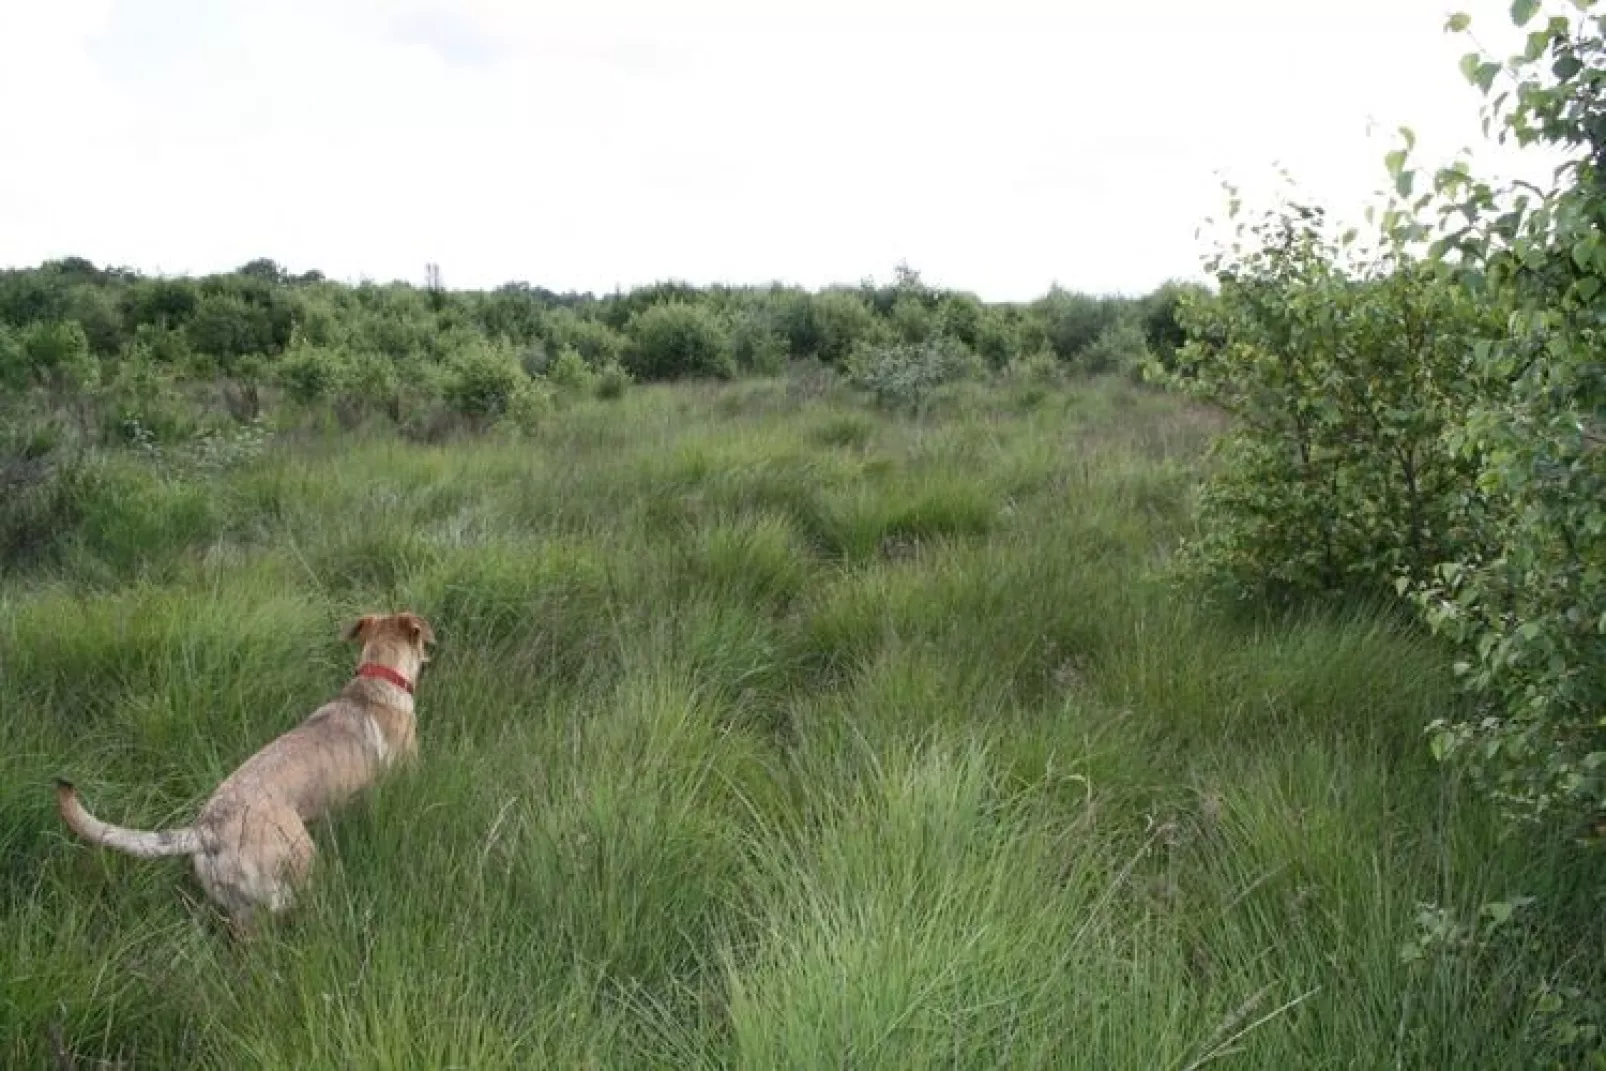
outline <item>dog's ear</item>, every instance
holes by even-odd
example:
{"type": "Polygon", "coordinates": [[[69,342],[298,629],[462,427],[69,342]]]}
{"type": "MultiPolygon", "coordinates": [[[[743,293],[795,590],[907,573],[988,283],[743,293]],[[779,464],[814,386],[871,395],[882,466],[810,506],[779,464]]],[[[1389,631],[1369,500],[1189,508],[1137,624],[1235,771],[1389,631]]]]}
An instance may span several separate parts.
{"type": "Polygon", "coordinates": [[[349,642],[364,639],[377,620],[377,616],[370,614],[361,617],[344,628],[341,634],[342,639],[349,642]]]}
{"type": "Polygon", "coordinates": [[[433,629],[427,620],[417,614],[408,612],[398,615],[399,620],[408,631],[416,642],[426,646],[435,643],[435,637],[433,629]]]}

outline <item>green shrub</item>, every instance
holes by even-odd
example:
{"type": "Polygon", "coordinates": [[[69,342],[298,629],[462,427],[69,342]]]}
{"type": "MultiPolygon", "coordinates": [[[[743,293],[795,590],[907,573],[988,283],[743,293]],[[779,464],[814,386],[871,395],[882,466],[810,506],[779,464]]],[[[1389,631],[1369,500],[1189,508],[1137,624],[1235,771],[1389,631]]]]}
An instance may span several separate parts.
{"type": "Polygon", "coordinates": [[[590,367],[599,368],[623,356],[627,345],[627,339],[606,324],[580,316],[568,309],[560,308],[552,311],[547,318],[546,336],[549,352],[556,353],[566,348],[577,351],[590,367]]]}
{"type": "Polygon", "coordinates": [[[1176,354],[1187,341],[1187,333],[1181,321],[1180,310],[1184,296],[1201,294],[1201,288],[1194,284],[1167,282],[1140,302],[1138,313],[1146,349],[1164,370],[1174,369],[1176,354]]]}
{"type": "Polygon", "coordinates": [[[1093,342],[1080,352],[1075,363],[1079,369],[1090,374],[1101,374],[1132,371],[1143,367],[1149,359],[1148,348],[1141,328],[1134,318],[1124,315],[1106,327],[1093,342]]]}
{"type": "Polygon", "coordinates": [[[918,412],[924,409],[934,389],[943,384],[978,376],[983,370],[980,360],[952,340],[937,339],[922,345],[861,345],[849,359],[847,371],[849,380],[853,385],[870,393],[878,406],[889,409],[918,412]]]}
{"type": "Polygon", "coordinates": [[[141,279],[136,281],[123,293],[121,301],[125,318],[134,327],[137,336],[141,328],[155,328],[165,331],[178,331],[193,315],[198,299],[198,292],[192,280],[166,279],[141,279]]]}
{"type": "MultiPolygon", "coordinates": [[[[1462,69],[1490,100],[1485,123],[1520,144],[1539,144],[1570,161],[1547,194],[1521,183],[1499,191],[1457,164],[1432,176],[1433,195],[1414,204],[1425,219],[1443,220],[1434,249],[1502,322],[1463,354],[1462,378],[1476,388],[1447,428],[1448,446],[1475,469],[1461,486],[1477,541],[1445,562],[1415,593],[1431,624],[1461,647],[1463,677],[1480,701],[1473,717],[1434,723],[1435,752],[1468,766],[1516,815],[1563,818],[1606,828],[1606,472],[1606,368],[1602,361],[1601,324],[1606,321],[1606,174],[1600,104],[1606,93],[1606,23],[1599,14],[1576,15],[1577,5],[1525,0],[1511,6],[1513,21],[1530,30],[1525,50],[1502,65],[1475,51],[1462,69]],[[1552,18],[1533,21],[1544,7],[1552,18]]],[[[1401,198],[1409,198],[1419,176],[1407,166],[1409,146],[1387,160],[1401,198]]],[[[1430,227],[1397,206],[1386,218],[1402,240],[1413,240],[1430,227]]]]}
{"type": "Polygon", "coordinates": [[[519,434],[530,434],[538,430],[550,416],[554,409],[553,392],[543,381],[527,379],[524,383],[517,387],[508,400],[500,422],[504,429],[519,434]]]}
{"type": "MultiPolygon", "coordinates": [[[[380,353],[358,352],[347,355],[335,403],[337,413],[345,425],[354,426],[371,414],[381,414],[393,422],[400,422],[402,413],[402,391],[396,362],[380,353]]],[[[429,382],[415,384],[415,389],[431,395],[436,392],[429,382]]]]}
{"type": "Polygon", "coordinates": [[[931,339],[939,330],[939,320],[918,297],[905,295],[900,297],[894,302],[889,317],[892,328],[899,340],[907,344],[918,345],[931,339]]]}
{"type": "Polygon", "coordinates": [[[1067,370],[1064,364],[1048,351],[1039,351],[1033,354],[1020,356],[1009,362],[1004,371],[1008,380],[1019,385],[1056,386],[1064,382],[1067,370]]]}
{"type": "Polygon", "coordinates": [[[838,364],[846,361],[858,345],[876,340],[884,335],[884,328],[864,301],[852,293],[832,290],[823,292],[813,298],[808,307],[813,330],[812,347],[800,346],[795,336],[791,347],[794,354],[811,354],[828,363],[838,364]]]}
{"type": "Polygon", "coordinates": [[[291,348],[274,366],[275,377],[288,396],[301,404],[310,404],[326,400],[334,396],[342,385],[347,373],[345,354],[331,348],[294,343],[291,348]]]}
{"type": "Polygon", "coordinates": [[[185,369],[194,356],[183,331],[153,324],[142,324],[134,332],[128,347],[130,351],[138,351],[153,361],[179,369],[185,369]]]}
{"type": "Polygon", "coordinates": [[[595,384],[595,391],[597,398],[605,400],[615,400],[621,397],[632,382],[631,374],[617,361],[611,361],[598,371],[595,384]]]}
{"type": "Polygon", "coordinates": [[[355,305],[346,312],[344,328],[345,342],[354,351],[379,353],[397,361],[429,355],[438,356],[438,319],[409,291],[401,291],[365,284],[354,291],[355,305]]]}
{"type": "Polygon", "coordinates": [[[517,355],[519,363],[526,373],[533,378],[546,375],[554,354],[547,344],[540,341],[535,341],[519,346],[517,355]]]}
{"type": "Polygon", "coordinates": [[[71,321],[37,322],[22,331],[18,343],[9,354],[0,354],[0,358],[13,362],[6,374],[14,386],[39,385],[60,394],[84,391],[92,388],[99,382],[99,366],[90,353],[88,341],[81,326],[71,321]]]}
{"type": "Polygon", "coordinates": [[[466,348],[448,361],[446,378],[443,388],[443,398],[453,411],[473,421],[492,420],[505,414],[514,400],[531,382],[509,347],[503,345],[481,344],[466,348]]]}
{"type": "Polygon", "coordinates": [[[72,287],[68,296],[66,317],[77,323],[84,332],[91,351],[96,357],[112,357],[118,353],[126,341],[122,316],[113,295],[101,286],[92,284],[81,284],[72,287]]]}
{"type": "Polygon", "coordinates": [[[564,348],[549,363],[545,371],[546,378],[553,386],[563,390],[579,392],[588,392],[592,390],[597,379],[597,373],[592,370],[576,349],[564,348]]]}
{"type": "Polygon", "coordinates": [[[1119,312],[1118,304],[1111,300],[1068,291],[1055,287],[1044,297],[1033,303],[1031,310],[1033,318],[1039,325],[1047,344],[1062,361],[1074,361],[1114,323],[1119,312]]]}
{"type": "Polygon", "coordinates": [[[196,429],[194,417],[185,404],[170,373],[139,352],[119,361],[105,391],[104,431],[108,439],[138,444],[174,443],[193,435],[196,429]]]}
{"type": "Polygon", "coordinates": [[[1200,496],[1199,533],[1185,560],[1241,597],[1292,597],[1385,590],[1400,575],[1423,579],[1436,563],[1467,550],[1463,508],[1469,472],[1444,445],[1443,431],[1465,402],[1458,395],[1467,354],[1490,325],[1488,311],[1438,270],[1380,254],[1364,257],[1330,234],[1321,211],[1291,204],[1241,226],[1232,251],[1211,262],[1220,290],[1218,299],[1186,301],[1181,309],[1192,339],[1177,356],[1175,383],[1232,414],[1235,422],[1222,443],[1220,461],[1200,496]]]}
{"type": "Polygon", "coordinates": [[[731,333],[733,358],[741,371],[763,376],[777,375],[785,371],[790,357],[787,339],[774,327],[769,317],[757,312],[749,312],[736,320],[731,333]]]}
{"type": "Polygon", "coordinates": [[[251,282],[219,282],[202,294],[185,328],[191,348],[216,360],[227,371],[242,358],[280,353],[289,343],[293,328],[293,317],[288,300],[280,289],[255,280],[251,282]]]}
{"type": "Polygon", "coordinates": [[[938,328],[942,333],[959,341],[972,350],[978,350],[983,322],[987,316],[987,308],[972,294],[951,294],[944,297],[938,307],[938,328]]]}
{"type": "Polygon", "coordinates": [[[976,328],[976,337],[971,347],[994,369],[1002,369],[1014,359],[1028,352],[1025,347],[1015,326],[1004,312],[989,307],[984,312],[976,328]]]}
{"type": "Polygon", "coordinates": [[[633,317],[627,329],[630,342],[625,361],[627,369],[638,378],[656,380],[702,377],[725,379],[735,376],[736,368],[728,333],[712,312],[702,306],[676,301],[651,307],[633,317]]]}

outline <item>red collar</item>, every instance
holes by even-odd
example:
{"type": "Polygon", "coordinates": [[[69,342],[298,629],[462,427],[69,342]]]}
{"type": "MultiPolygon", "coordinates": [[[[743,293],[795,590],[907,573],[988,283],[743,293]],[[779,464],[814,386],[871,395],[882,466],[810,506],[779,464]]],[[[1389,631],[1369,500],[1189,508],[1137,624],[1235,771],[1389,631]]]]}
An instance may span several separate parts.
{"type": "Polygon", "coordinates": [[[389,667],[375,663],[364,663],[357,668],[356,675],[360,677],[383,680],[393,684],[410,694],[414,692],[414,684],[399,672],[389,667]]]}

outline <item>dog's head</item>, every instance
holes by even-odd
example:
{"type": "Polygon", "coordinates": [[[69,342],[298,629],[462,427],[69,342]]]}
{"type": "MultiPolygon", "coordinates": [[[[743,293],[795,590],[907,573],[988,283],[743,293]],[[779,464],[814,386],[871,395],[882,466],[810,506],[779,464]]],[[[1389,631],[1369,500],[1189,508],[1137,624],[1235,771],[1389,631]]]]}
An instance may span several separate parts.
{"type": "Polygon", "coordinates": [[[361,661],[388,665],[414,678],[419,668],[429,661],[427,647],[435,642],[434,632],[427,620],[411,611],[389,615],[369,614],[359,618],[343,630],[343,639],[362,644],[361,661]]]}

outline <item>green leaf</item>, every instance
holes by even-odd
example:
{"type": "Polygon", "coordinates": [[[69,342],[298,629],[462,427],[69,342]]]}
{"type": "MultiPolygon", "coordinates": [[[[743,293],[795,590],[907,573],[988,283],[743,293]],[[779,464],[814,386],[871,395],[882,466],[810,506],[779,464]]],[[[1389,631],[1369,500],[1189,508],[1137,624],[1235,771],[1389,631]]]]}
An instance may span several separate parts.
{"type": "Polygon", "coordinates": [[[1471,16],[1464,12],[1457,12],[1450,15],[1445,27],[1447,32],[1454,33],[1462,33],[1467,31],[1471,23],[1471,16]]]}
{"type": "Polygon", "coordinates": [[[1511,16],[1514,23],[1519,27],[1526,25],[1536,14],[1540,6],[1538,0],[1514,0],[1511,7],[1511,16]]]}
{"type": "Polygon", "coordinates": [[[1492,62],[1486,62],[1480,66],[1474,79],[1475,83],[1486,93],[1490,91],[1496,78],[1502,71],[1500,64],[1492,62]]]}
{"type": "Polygon", "coordinates": [[[1482,62],[1482,58],[1480,54],[1474,52],[1463,55],[1459,62],[1460,71],[1469,82],[1475,83],[1478,77],[1478,72],[1482,62]]]}
{"type": "Polygon", "coordinates": [[[1407,151],[1403,149],[1397,149],[1389,152],[1385,155],[1385,165],[1390,176],[1397,181],[1404,169],[1407,157],[1407,151]]]}
{"type": "Polygon", "coordinates": [[[1583,66],[1576,56],[1570,55],[1565,55],[1557,59],[1552,68],[1553,74],[1560,80],[1564,82],[1569,81],[1582,71],[1583,66]]]}
{"type": "Polygon", "coordinates": [[[1437,761],[1443,762],[1449,752],[1451,743],[1448,733],[1437,733],[1430,738],[1429,751],[1437,761]]]}

